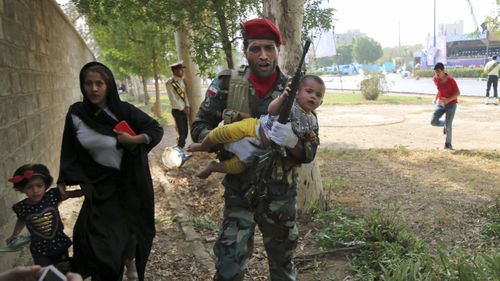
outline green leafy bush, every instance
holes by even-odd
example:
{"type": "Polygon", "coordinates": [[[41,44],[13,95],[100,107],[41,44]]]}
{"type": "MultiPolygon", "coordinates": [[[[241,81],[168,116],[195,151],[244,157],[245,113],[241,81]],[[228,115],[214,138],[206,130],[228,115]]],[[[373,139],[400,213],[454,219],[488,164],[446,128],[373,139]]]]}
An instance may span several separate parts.
{"type": "Polygon", "coordinates": [[[486,222],[483,228],[482,233],[484,235],[488,238],[495,240],[499,240],[500,238],[500,196],[497,200],[497,204],[488,208],[486,211],[485,218],[486,216],[486,222]]]}
{"type": "MultiPolygon", "coordinates": [[[[335,206],[327,210],[315,210],[315,218],[322,223],[322,227],[316,238],[318,245],[325,248],[331,248],[348,245],[362,245],[362,249],[351,257],[349,266],[354,275],[354,280],[415,281],[437,281],[446,280],[469,281],[473,280],[484,281],[500,280],[500,249],[493,242],[493,248],[481,253],[473,252],[474,250],[457,247],[450,250],[442,249],[437,249],[437,254],[431,254],[426,248],[423,241],[417,238],[411,231],[399,214],[399,208],[394,205],[371,213],[365,218],[361,219],[347,216],[341,207],[335,206]]],[[[487,222],[498,222],[498,211],[495,206],[495,210],[488,210],[487,222]]]]}
{"type": "Polygon", "coordinates": [[[372,73],[367,75],[367,76],[368,77],[361,81],[360,85],[360,89],[363,95],[366,100],[377,100],[379,96],[383,93],[386,88],[386,82],[385,77],[383,74],[379,73],[372,73]]]}
{"type": "Polygon", "coordinates": [[[330,209],[325,211],[320,211],[316,209],[315,217],[321,221],[324,226],[322,228],[316,237],[317,244],[322,248],[329,248],[340,247],[354,244],[362,239],[364,230],[363,220],[350,217],[344,213],[342,209],[338,206],[335,206],[330,209]]]}
{"type": "MultiPolygon", "coordinates": [[[[447,68],[446,71],[447,72],[454,77],[459,78],[480,78],[488,76],[483,72],[483,68],[447,68]]],[[[415,76],[424,77],[433,77],[435,74],[433,69],[417,69],[414,74],[415,76]]]]}

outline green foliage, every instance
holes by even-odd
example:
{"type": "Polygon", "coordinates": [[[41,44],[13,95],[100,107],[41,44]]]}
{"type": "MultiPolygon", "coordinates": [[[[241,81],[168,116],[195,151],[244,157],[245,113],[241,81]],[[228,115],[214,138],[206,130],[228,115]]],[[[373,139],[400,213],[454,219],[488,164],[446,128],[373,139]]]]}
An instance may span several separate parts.
{"type": "Polygon", "coordinates": [[[500,240],[500,196],[497,200],[497,204],[489,207],[487,209],[485,214],[486,222],[483,228],[482,233],[484,235],[489,239],[496,240],[500,240]]]}
{"type": "Polygon", "coordinates": [[[210,218],[206,217],[201,217],[199,218],[195,218],[191,220],[193,224],[194,229],[198,232],[205,231],[214,231],[218,229],[218,225],[211,220],[210,218]]]}
{"type": "Polygon", "coordinates": [[[79,12],[86,16],[87,22],[100,49],[100,55],[103,59],[119,76],[126,75],[137,75],[149,78],[160,73],[154,73],[154,68],[159,72],[165,72],[168,64],[178,59],[172,55],[176,52],[172,36],[172,29],[166,27],[159,17],[154,15],[155,6],[150,2],[143,3],[143,1],[135,0],[108,1],[102,0],[74,0],[79,12]]]}
{"type": "MultiPolygon", "coordinates": [[[[451,250],[437,249],[437,255],[430,254],[424,245],[423,241],[419,239],[410,231],[408,226],[399,214],[399,207],[395,205],[390,205],[386,208],[374,211],[362,219],[347,216],[340,207],[335,206],[327,210],[314,209],[314,217],[322,223],[322,227],[316,237],[317,242],[320,247],[329,248],[338,247],[342,245],[362,245],[361,251],[352,257],[350,263],[350,269],[355,273],[354,280],[415,281],[429,281],[452,280],[462,281],[483,280],[500,280],[500,249],[494,248],[482,253],[474,254],[462,248],[455,248],[451,250]]],[[[490,219],[499,221],[497,217],[490,219]]]]}
{"type": "Polygon", "coordinates": [[[364,226],[363,225],[363,220],[354,218],[347,216],[339,206],[335,206],[330,209],[322,211],[318,209],[315,210],[315,217],[323,223],[322,228],[316,237],[317,244],[322,248],[332,248],[336,247],[356,244],[358,242],[362,239],[364,226]]]}
{"type": "Polygon", "coordinates": [[[399,214],[399,208],[396,206],[390,206],[384,210],[378,210],[368,215],[365,221],[365,233],[364,240],[367,244],[364,250],[357,256],[353,260],[352,264],[356,268],[358,273],[363,276],[371,276],[374,272],[377,276],[382,271],[382,268],[393,268],[403,261],[423,254],[425,251],[424,242],[416,238],[414,234],[409,231],[407,225],[399,214]]]}
{"type": "Polygon", "coordinates": [[[416,51],[423,49],[423,47],[420,43],[415,45],[409,46],[393,47],[389,47],[383,48],[383,54],[381,58],[376,61],[380,64],[381,64],[387,61],[393,61],[397,58],[399,58],[400,59],[402,63],[408,62],[413,60],[413,53],[416,51]]]}
{"type": "Polygon", "coordinates": [[[315,239],[320,247],[329,248],[337,247],[341,245],[363,245],[361,252],[353,257],[352,261],[353,271],[356,271],[358,280],[370,280],[382,272],[383,269],[393,268],[403,261],[422,254],[425,249],[422,241],[418,240],[412,233],[408,231],[406,224],[398,214],[399,208],[392,206],[385,210],[379,210],[369,214],[366,218],[362,219],[350,217],[345,214],[341,208],[337,206],[325,211],[320,211],[316,210],[315,217],[322,223],[322,227],[315,239]]]}
{"type": "Polygon", "coordinates": [[[402,145],[397,145],[394,147],[396,151],[399,156],[408,156],[410,153],[410,151],[406,146],[402,145]]]}
{"type": "Polygon", "coordinates": [[[353,62],[353,45],[349,44],[350,45],[341,45],[337,47],[337,50],[336,63],[340,65],[347,64],[349,64],[353,62]]]}
{"type": "Polygon", "coordinates": [[[335,9],[331,8],[324,8],[321,6],[322,0],[307,0],[305,4],[304,11],[304,15],[302,29],[302,39],[304,40],[307,38],[316,37],[320,32],[333,29],[333,22],[332,20],[335,9]]]}
{"type": "Polygon", "coordinates": [[[352,53],[355,60],[359,63],[367,64],[368,63],[372,63],[379,59],[383,54],[382,48],[380,44],[373,39],[365,36],[359,37],[355,39],[352,53]]]}
{"type": "Polygon", "coordinates": [[[401,280],[410,281],[428,281],[435,280],[431,276],[430,272],[426,271],[424,267],[419,258],[409,258],[411,259],[401,261],[400,263],[396,265],[391,268],[387,268],[381,265],[382,273],[380,280],[389,281],[403,281],[401,280]]]}
{"type": "Polygon", "coordinates": [[[433,270],[437,280],[457,280],[464,281],[475,280],[479,281],[486,280],[499,280],[500,276],[500,253],[497,248],[490,252],[477,255],[472,255],[461,249],[454,249],[453,251],[447,252],[440,250],[438,253],[438,258],[434,258],[434,266],[433,270]]]}
{"type": "Polygon", "coordinates": [[[227,67],[231,68],[235,67],[233,59],[233,44],[240,36],[241,29],[240,24],[254,15],[259,16],[261,7],[260,0],[242,0],[238,1],[232,0],[192,1],[187,5],[186,1],[177,0],[172,2],[177,2],[164,13],[174,15],[171,19],[171,24],[175,26],[179,29],[190,34],[192,41],[193,59],[199,66],[201,73],[208,76],[208,71],[225,59],[227,67]],[[184,10],[177,7],[186,7],[184,10]]]}
{"type": "Polygon", "coordinates": [[[366,76],[368,77],[361,81],[360,85],[360,89],[363,95],[366,100],[377,100],[379,96],[383,93],[386,88],[386,82],[385,77],[383,74],[379,73],[373,73],[366,76]]]}
{"type": "Polygon", "coordinates": [[[316,58],[315,62],[317,67],[319,68],[322,67],[329,66],[333,65],[335,61],[335,57],[333,56],[328,56],[326,57],[316,58]]]}
{"type": "MultiPolygon", "coordinates": [[[[486,77],[486,74],[484,74],[483,68],[449,68],[445,71],[454,77],[459,78],[475,78],[486,77]]],[[[433,69],[417,69],[416,68],[414,76],[427,77],[433,77],[435,74],[433,69]]]]}

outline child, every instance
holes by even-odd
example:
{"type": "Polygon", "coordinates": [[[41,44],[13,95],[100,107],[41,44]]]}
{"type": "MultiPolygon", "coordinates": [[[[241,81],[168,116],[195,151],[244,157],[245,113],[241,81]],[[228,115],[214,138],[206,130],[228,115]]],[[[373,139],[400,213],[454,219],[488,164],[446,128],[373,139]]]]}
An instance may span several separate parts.
{"type": "Polygon", "coordinates": [[[64,196],[58,188],[49,188],[53,181],[53,179],[47,167],[41,164],[27,164],[18,168],[9,180],[13,185],[14,189],[26,194],[27,198],[13,205],[12,207],[18,218],[12,235],[5,241],[8,243],[14,240],[26,225],[31,235],[31,241],[30,250],[35,264],[42,266],[55,265],[68,259],[68,249],[71,244],[71,240],[63,231],[64,227],[61,220],[58,209],[59,203],[65,199],[82,196],[81,190],[65,191],[64,196]]]}
{"type": "MultiPolygon", "coordinates": [[[[272,122],[276,121],[280,108],[288,94],[289,88],[286,88],[284,93],[270,103],[268,109],[268,115],[264,115],[259,118],[247,118],[240,121],[218,127],[212,130],[201,143],[194,143],[188,146],[187,152],[206,151],[218,144],[222,144],[236,141],[245,137],[256,137],[259,141],[260,146],[266,147],[270,144],[269,136],[272,126],[272,122]]],[[[290,112],[290,120],[294,132],[300,140],[319,142],[315,132],[318,128],[318,123],[314,111],[322,104],[325,91],[325,85],[323,81],[320,77],[313,75],[306,75],[301,79],[295,101],[290,112]]],[[[220,162],[212,162],[196,176],[205,180],[212,172],[217,172],[235,174],[241,173],[246,167],[235,155],[231,159],[220,162]]]]}

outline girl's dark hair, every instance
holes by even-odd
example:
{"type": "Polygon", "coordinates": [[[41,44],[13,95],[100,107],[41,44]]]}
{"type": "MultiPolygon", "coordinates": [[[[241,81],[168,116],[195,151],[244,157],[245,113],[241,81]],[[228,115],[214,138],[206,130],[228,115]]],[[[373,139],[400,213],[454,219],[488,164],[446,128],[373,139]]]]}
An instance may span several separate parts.
{"type": "Polygon", "coordinates": [[[299,89],[302,88],[305,81],[309,80],[313,80],[315,81],[324,87],[325,87],[325,84],[323,80],[319,76],[315,75],[304,75],[301,80],[299,84],[299,89]]]}
{"type": "Polygon", "coordinates": [[[31,170],[34,172],[32,173],[41,174],[44,176],[36,175],[35,175],[30,179],[24,179],[18,182],[13,184],[14,189],[18,191],[22,191],[27,184],[28,184],[30,180],[37,177],[42,178],[45,184],[45,188],[48,189],[53,182],[53,178],[50,174],[49,170],[45,165],[41,164],[25,164],[17,169],[14,173],[13,177],[23,175],[25,171],[31,170]]]}

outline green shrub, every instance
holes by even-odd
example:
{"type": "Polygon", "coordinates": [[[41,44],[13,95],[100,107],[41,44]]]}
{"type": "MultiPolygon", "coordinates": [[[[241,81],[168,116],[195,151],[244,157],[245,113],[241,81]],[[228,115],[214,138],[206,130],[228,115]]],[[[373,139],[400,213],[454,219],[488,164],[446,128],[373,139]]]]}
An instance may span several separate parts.
{"type": "Polygon", "coordinates": [[[383,93],[386,88],[386,83],[384,75],[380,73],[372,73],[367,75],[367,76],[368,77],[361,81],[360,88],[361,91],[363,95],[366,100],[377,100],[379,96],[383,93]]]}
{"type": "MultiPolygon", "coordinates": [[[[430,254],[423,242],[414,235],[399,214],[399,209],[396,205],[370,213],[367,217],[360,219],[347,216],[341,207],[337,206],[327,210],[320,211],[316,210],[314,216],[322,223],[322,227],[316,238],[319,247],[328,248],[338,247],[342,245],[362,245],[360,252],[353,255],[348,266],[354,274],[354,280],[415,281],[437,281],[446,280],[469,281],[475,280],[479,281],[500,280],[500,249],[495,246],[487,251],[478,253],[473,250],[458,247],[450,250],[442,249],[437,249],[437,255],[430,254]]],[[[488,210],[487,222],[498,222],[498,211],[495,205],[495,212],[488,210]]]]}
{"type": "MultiPolygon", "coordinates": [[[[482,68],[447,68],[446,71],[447,72],[454,77],[459,78],[477,78],[486,77],[486,73],[485,75],[482,68]]],[[[415,76],[424,77],[433,77],[435,74],[433,69],[417,69],[414,74],[415,76]]]]}
{"type": "Polygon", "coordinates": [[[486,236],[486,238],[488,238],[494,240],[499,240],[500,238],[500,196],[497,200],[497,204],[490,207],[486,210],[486,214],[485,215],[486,219],[486,223],[483,227],[482,234],[486,236]]]}
{"type": "Polygon", "coordinates": [[[324,248],[331,248],[345,246],[354,244],[362,239],[364,226],[362,220],[347,216],[339,206],[335,206],[330,209],[325,211],[315,210],[315,217],[321,221],[323,225],[316,237],[316,240],[319,247],[324,248]]]}

